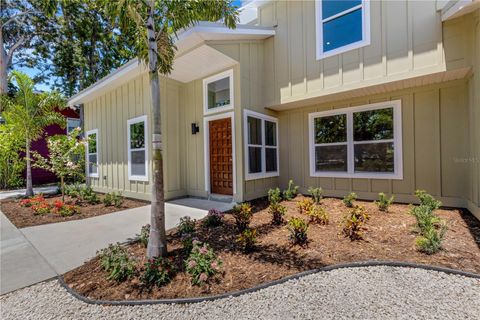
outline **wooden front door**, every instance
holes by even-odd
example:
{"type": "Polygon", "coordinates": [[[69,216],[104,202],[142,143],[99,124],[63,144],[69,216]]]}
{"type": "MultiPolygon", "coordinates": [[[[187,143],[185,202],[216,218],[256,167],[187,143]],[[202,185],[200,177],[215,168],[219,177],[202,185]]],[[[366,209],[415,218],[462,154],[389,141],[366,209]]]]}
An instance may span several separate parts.
{"type": "Polygon", "coordinates": [[[210,169],[210,183],[211,193],[230,195],[233,195],[233,169],[232,146],[232,125],[230,117],[224,119],[209,121],[210,169]]]}

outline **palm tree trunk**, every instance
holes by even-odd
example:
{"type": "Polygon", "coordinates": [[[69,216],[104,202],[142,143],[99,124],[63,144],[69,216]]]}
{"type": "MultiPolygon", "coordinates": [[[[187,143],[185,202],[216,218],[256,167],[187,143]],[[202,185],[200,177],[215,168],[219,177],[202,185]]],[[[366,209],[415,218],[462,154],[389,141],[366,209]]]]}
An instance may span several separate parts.
{"type": "Polygon", "coordinates": [[[30,150],[30,141],[27,137],[26,142],[26,191],[26,197],[30,197],[34,195],[32,181],[31,167],[30,150]]]}
{"type": "Polygon", "coordinates": [[[149,0],[150,8],[149,17],[147,21],[148,49],[149,65],[150,87],[152,101],[153,121],[152,147],[153,175],[152,195],[151,204],[151,223],[149,239],[147,249],[147,258],[149,258],[167,255],[167,247],[165,227],[165,209],[164,194],[163,171],[162,148],[161,126],[160,107],[160,93],[159,78],[157,70],[157,45],[156,41],[153,16],[154,10],[154,0],[149,0]]]}

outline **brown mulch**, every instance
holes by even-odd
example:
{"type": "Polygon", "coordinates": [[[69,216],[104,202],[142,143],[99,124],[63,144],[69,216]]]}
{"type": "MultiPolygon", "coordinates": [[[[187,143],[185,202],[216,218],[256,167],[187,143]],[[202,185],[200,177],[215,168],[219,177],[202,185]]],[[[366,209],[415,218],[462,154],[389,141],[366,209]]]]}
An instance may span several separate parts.
{"type": "MultiPolygon", "coordinates": [[[[148,205],[148,202],[125,198],[122,206],[118,208],[113,206],[105,207],[103,203],[93,205],[85,203],[78,204],[80,208],[80,213],[64,217],[58,214],[52,212],[47,214],[39,215],[35,215],[31,207],[22,207],[19,203],[22,199],[8,200],[0,201],[0,209],[17,228],[21,228],[45,224],[83,219],[106,214],[137,207],[148,205]]],[[[57,200],[62,200],[61,195],[44,195],[45,200],[51,204],[52,204],[57,200]]],[[[75,200],[67,196],[65,198],[65,203],[70,204],[75,204],[75,200]]],[[[104,196],[103,195],[99,195],[100,200],[102,201],[104,196]]]]}
{"type": "MultiPolygon", "coordinates": [[[[211,229],[206,229],[197,224],[197,236],[200,241],[208,242],[223,261],[224,274],[220,281],[201,287],[191,285],[189,277],[184,271],[181,243],[174,230],[170,230],[168,235],[169,253],[179,270],[170,283],[160,288],[147,289],[140,282],[138,276],[131,280],[121,283],[106,280],[107,275],[101,267],[96,257],[82,266],[65,274],[64,278],[67,284],[81,294],[93,299],[114,300],[126,300],[194,297],[220,294],[248,288],[303,271],[339,263],[370,260],[386,260],[421,263],[480,273],[480,222],[471,214],[458,209],[450,210],[438,210],[437,215],[447,221],[449,228],[443,243],[444,249],[437,254],[429,255],[418,252],[415,247],[416,234],[412,230],[416,219],[408,214],[409,205],[395,204],[390,207],[388,213],[380,212],[374,203],[361,201],[355,203],[365,206],[371,215],[363,240],[351,241],[339,234],[342,217],[348,210],[339,199],[327,198],[322,201],[322,206],[330,213],[330,223],[325,226],[311,224],[308,231],[309,242],[306,247],[294,246],[289,243],[289,233],[285,226],[273,226],[264,200],[254,202],[254,216],[250,225],[258,230],[258,243],[256,251],[246,254],[240,251],[235,242],[237,234],[232,215],[226,216],[224,225],[211,229]]],[[[145,249],[139,244],[132,244],[127,247],[132,257],[137,260],[140,270],[145,260],[145,249]]],[[[288,207],[287,219],[292,216],[305,217],[298,213],[295,203],[303,197],[299,196],[293,201],[284,201],[283,204],[288,207]]]]}

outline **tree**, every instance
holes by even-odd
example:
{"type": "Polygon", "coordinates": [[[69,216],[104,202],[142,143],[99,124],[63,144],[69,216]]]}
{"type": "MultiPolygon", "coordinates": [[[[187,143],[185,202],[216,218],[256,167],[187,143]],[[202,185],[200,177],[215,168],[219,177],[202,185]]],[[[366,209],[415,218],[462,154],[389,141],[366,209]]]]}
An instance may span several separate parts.
{"type": "Polygon", "coordinates": [[[12,81],[18,89],[13,97],[2,96],[2,103],[4,103],[6,110],[2,115],[7,123],[11,126],[14,132],[23,138],[25,146],[26,172],[26,186],[27,184],[26,196],[33,196],[33,189],[31,171],[31,143],[41,137],[46,126],[53,124],[57,124],[65,128],[66,120],[62,115],[55,111],[56,108],[60,109],[65,106],[65,102],[61,95],[57,92],[43,93],[34,93],[34,82],[26,74],[16,71],[12,71],[11,76],[12,81]]]}
{"type": "Polygon", "coordinates": [[[151,225],[147,253],[148,258],[167,255],[167,248],[165,226],[165,214],[162,149],[161,133],[159,73],[169,74],[173,67],[175,52],[174,38],[181,29],[188,28],[201,21],[215,21],[222,20],[227,27],[235,28],[238,18],[237,7],[233,6],[231,0],[198,0],[194,1],[174,0],[128,0],[116,1],[104,0],[105,10],[113,20],[117,22],[122,33],[133,31],[138,39],[135,45],[136,54],[141,62],[148,64],[153,118],[152,150],[153,156],[153,181],[151,203],[151,225]]]}

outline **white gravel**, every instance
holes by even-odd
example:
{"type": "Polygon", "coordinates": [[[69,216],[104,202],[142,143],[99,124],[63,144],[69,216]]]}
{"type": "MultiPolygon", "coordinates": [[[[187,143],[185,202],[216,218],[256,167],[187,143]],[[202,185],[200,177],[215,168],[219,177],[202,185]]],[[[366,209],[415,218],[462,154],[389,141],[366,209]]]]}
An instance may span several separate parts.
{"type": "Polygon", "coordinates": [[[480,280],[419,269],[377,266],[347,269],[340,269],[311,275],[239,297],[188,305],[102,306],[86,304],[74,298],[63,289],[56,280],[41,283],[0,297],[1,319],[172,319],[357,319],[480,319],[480,280]]]}

